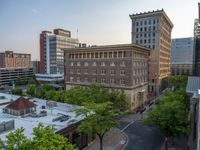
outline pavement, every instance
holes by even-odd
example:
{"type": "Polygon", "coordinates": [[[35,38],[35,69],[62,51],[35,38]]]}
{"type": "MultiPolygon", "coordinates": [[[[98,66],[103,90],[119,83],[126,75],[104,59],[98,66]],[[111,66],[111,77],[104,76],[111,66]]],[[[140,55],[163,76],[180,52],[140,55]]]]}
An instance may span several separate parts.
{"type": "MultiPolygon", "coordinates": [[[[121,150],[126,143],[127,141],[127,137],[123,132],[122,133],[120,129],[116,128],[112,128],[105,136],[103,139],[103,150],[121,150]]],[[[86,150],[98,150],[99,148],[99,141],[98,137],[87,147],[83,149],[86,150]]]]}

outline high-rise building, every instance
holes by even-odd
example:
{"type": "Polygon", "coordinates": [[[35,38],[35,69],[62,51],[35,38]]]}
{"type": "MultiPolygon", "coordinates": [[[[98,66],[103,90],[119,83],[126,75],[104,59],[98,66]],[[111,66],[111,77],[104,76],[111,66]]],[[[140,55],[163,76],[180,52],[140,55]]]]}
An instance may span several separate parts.
{"type": "Polygon", "coordinates": [[[200,7],[200,3],[198,3],[198,10],[199,16],[198,16],[199,18],[197,19],[195,19],[194,24],[194,63],[193,70],[193,74],[197,76],[200,76],[200,7]]]}
{"type": "Polygon", "coordinates": [[[148,77],[148,61],[149,57],[150,49],[138,45],[132,44],[124,44],[120,45],[98,46],[85,47],[79,48],[65,49],[65,85],[66,91],[75,85],[79,85],[86,86],[92,83],[100,83],[104,85],[109,89],[123,89],[126,95],[127,95],[128,101],[133,111],[138,109],[142,107],[147,101],[148,77]]]}
{"type": "Polygon", "coordinates": [[[181,75],[185,74],[188,75],[192,75],[193,63],[193,52],[194,38],[192,37],[188,37],[190,38],[180,38],[172,39],[171,56],[171,74],[176,75],[181,75]]]}
{"type": "Polygon", "coordinates": [[[132,43],[133,43],[147,47],[152,49],[151,52],[150,56],[149,69],[149,94],[153,94],[157,95],[158,93],[159,92],[166,88],[168,80],[169,79],[167,79],[170,73],[170,61],[171,39],[171,33],[173,26],[172,22],[171,21],[163,9],[161,10],[136,14],[129,15],[132,21],[132,43]]]}
{"type": "Polygon", "coordinates": [[[21,68],[26,68],[30,67],[31,61],[31,54],[17,53],[12,52],[14,51],[4,51],[6,52],[1,52],[0,55],[0,68],[18,68],[23,67],[21,68]]]}
{"type": "Polygon", "coordinates": [[[49,31],[42,31],[40,35],[40,73],[49,74],[63,74],[64,72],[64,53],[62,49],[65,48],[69,48],[78,47],[78,39],[72,38],[71,37],[71,33],[72,32],[61,29],[54,29],[53,33],[49,31]]]}

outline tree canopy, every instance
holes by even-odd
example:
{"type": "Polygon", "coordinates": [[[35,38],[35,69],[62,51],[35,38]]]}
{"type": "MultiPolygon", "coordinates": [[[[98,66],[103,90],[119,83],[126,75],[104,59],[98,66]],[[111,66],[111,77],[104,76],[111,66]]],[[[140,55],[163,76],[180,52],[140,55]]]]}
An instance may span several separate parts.
{"type": "Polygon", "coordinates": [[[157,103],[155,107],[148,112],[147,118],[145,118],[145,123],[149,124],[150,125],[154,125],[160,128],[166,136],[167,137],[173,137],[187,134],[189,130],[188,121],[189,103],[189,99],[185,91],[185,77],[177,76],[179,77],[173,77],[174,82],[171,84],[177,87],[175,91],[170,91],[165,94],[157,103]]]}
{"type": "Polygon", "coordinates": [[[7,150],[23,150],[27,149],[32,150],[77,150],[77,148],[73,145],[69,144],[66,138],[60,135],[53,132],[52,127],[49,126],[45,127],[41,124],[39,124],[38,127],[34,128],[33,133],[34,137],[32,138],[28,138],[23,134],[24,130],[23,128],[20,128],[8,134],[6,138],[7,138],[6,142],[4,144],[0,139],[0,146],[3,147],[3,145],[6,149],[7,150]]]}
{"type": "Polygon", "coordinates": [[[102,150],[103,140],[104,135],[113,127],[116,125],[116,122],[113,117],[115,116],[113,109],[112,103],[110,102],[106,102],[102,103],[98,103],[100,104],[94,103],[85,103],[84,108],[77,110],[77,114],[78,116],[82,115],[85,116],[85,119],[83,120],[78,128],[78,130],[81,134],[82,132],[87,134],[90,133],[96,134],[99,138],[100,142],[100,150],[102,150]]]}

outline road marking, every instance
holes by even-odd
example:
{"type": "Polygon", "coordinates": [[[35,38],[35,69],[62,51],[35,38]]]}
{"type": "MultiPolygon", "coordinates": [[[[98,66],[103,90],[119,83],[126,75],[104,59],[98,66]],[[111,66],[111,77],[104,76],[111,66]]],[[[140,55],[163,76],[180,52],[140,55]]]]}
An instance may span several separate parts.
{"type": "Polygon", "coordinates": [[[136,121],[133,121],[131,122],[122,129],[121,132],[125,132],[123,131],[126,130],[129,126],[135,122],[136,121]]]}

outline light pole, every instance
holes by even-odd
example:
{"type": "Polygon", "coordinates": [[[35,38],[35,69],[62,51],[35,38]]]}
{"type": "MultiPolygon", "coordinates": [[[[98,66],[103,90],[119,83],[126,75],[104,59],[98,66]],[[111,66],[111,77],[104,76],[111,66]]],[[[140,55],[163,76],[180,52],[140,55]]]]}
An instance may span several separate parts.
{"type": "Polygon", "coordinates": [[[155,89],[154,87],[155,93],[155,98],[157,98],[157,74],[156,72],[154,77],[155,77],[154,81],[155,79],[155,89]]]}

